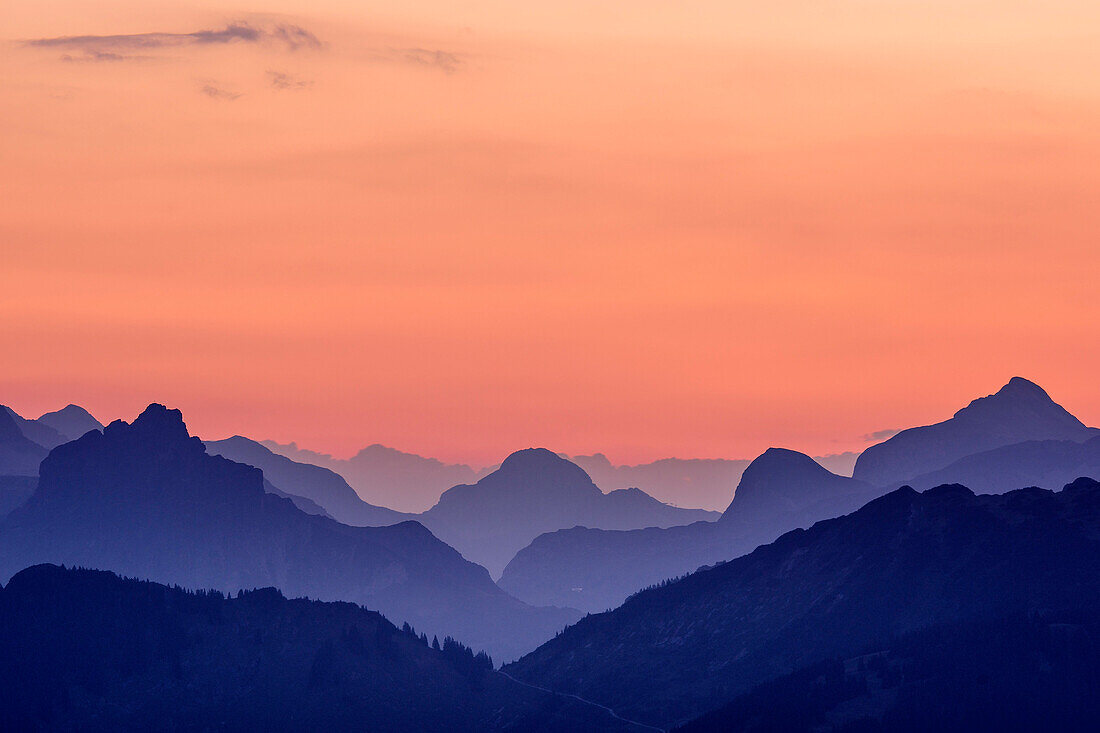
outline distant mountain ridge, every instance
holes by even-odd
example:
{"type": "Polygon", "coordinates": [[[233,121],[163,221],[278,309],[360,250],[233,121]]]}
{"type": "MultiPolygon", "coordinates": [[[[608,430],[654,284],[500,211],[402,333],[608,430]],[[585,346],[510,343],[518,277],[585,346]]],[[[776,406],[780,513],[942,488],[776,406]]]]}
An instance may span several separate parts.
{"type": "Polygon", "coordinates": [[[281,491],[306,498],[323,508],[337,521],[354,526],[386,526],[417,517],[365,503],[340,475],[328,469],[306,463],[300,463],[273,452],[265,446],[242,436],[235,436],[224,440],[204,441],[209,452],[262,470],[266,479],[281,491]]]}
{"type": "MultiPolygon", "coordinates": [[[[605,491],[621,488],[639,488],[658,500],[678,506],[720,509],[728,505],[731,494],[740,481],[744,471],[752,461],[751,459],[695,459],[665,458],[638,465],[614,465],[602,452],[590,455],[564,456],[587,471],[595,484],[605,491]]],[[[815,461],[834,473],[850,476],[858,454],[850,452],[814,457],[815,461]]]]}
{"type": "MultiPolygon", "coordinates": [[[[83,407],[74,404],[70,404],[59,410],[45,413],[35,421],[51,428],[67,441],[75,440],[91,430],[101,430],[105,426],[83,407]]],[[[46,446],[51,448],[56,446],[46,446]]]]}
{"type": "Polygon", "coordinates": [[[577,528],[543,534],[516,554],[500,576],[499,585],[518,598],[575,607],[592,613],[618,606],[633,590],[744,554],[794,528],[856,509],[876,494],[872,488],[854,479],[833,475],[806,455],[785,449],[771,448],[752,462],[745,471],[729,508],[716,523],[702,522],[668,528],[617,531],[577,528]]]}
{"type": "Polygon", "coordinates": [[[44,459],[48,451],[41,445],[29,439],[25,434],[20,423],[21,418],[9,408],[3,406],[0,410],[0,475],[19,476],[37,476],[40,462],[44,459]]]}
{"type": "Polygon", "coordinates": [[[504,670],[521,680],[610,706],[622,715],[663,727],[695,716],[765,681],[817,661],[854,654],[874,643],[935,624],[1078,606],[1085,601],[1100,609],[1100,482],[1082,478],[1057,493],[1039,489],[1021,489],[998,495],[977,496],[963,486],[946,485],[921,493],[906,487],[874,500],[851,514],[817,523],[810,530],[795,530],[745,556],[633,596],[617,610],[588,617],[504,670]]]}
{"type": "Polygon", "coordinates": [[[350,459],[337,459],[327,454],[301,449],[295,443],[283,444],[268,440],[259,442],[272,451],[298,462],[321,466],[341,475],[354,489],[364,501],[408,513],[425,511],[435,504],[442,492],[456,485],[470,483],[487,474],[491,469],[477,471],[465,464],[451,464],[375,444],[363,449],[350,459]]]}
{"type": "Polygon", "coordinates": [[[1004,446],[1035,440],[1066,440],[1081,442],[1100,434],[1098,430],[1087,426],[1051,399],[1047,393],[1035,383],[1020,377],[1014,377],[995,394],[973,400],[948,420],[931,425],[907,429],[864,451],[857,460],[853,476],[870,484],[890,488],[913,477],[939,470],[964,457],[1004,446]]]}
{"type": "MultiPolygon", "coordinates": [[[[516,554],[503,571],[498,583],[512,594],[529,602],[569,605],[592,613],[615,607],[636,589],[741,555],[787,531],[851,511],[892,488],[832,474],[802,453],[772,448],[757,458],[745,471],[731,503],[716,527],[695,525],[664,530],[606,531],[591,529],[573,529],[542,535],[516,554]]],[[[1000,491],[1034,485],[1055,488],[1080,475],[1099,476],[1093,444],[1057,439],[1008,445],[966,457],[925,476],[909,477],[922,487],[974,479],[977,486],[1000,491]]],[[[976,400],[950,420],[933,426],[932,436],[953,435],[959,445],[987,445],[1017,435],[1063,436],[1067,433],[1086,440],[1097,434],[1051,400],[1039,386],[1016,377],[993,396],[976,400]],[[985,438],[975,432],[983,429],[990,433],[985,438]]],[[[903,449],[897,462],[892,459],[901,449],[893,447],[881,453],[875,449],[890,444],[897,446],[925,434],[918,428],[903,432],[864,452],[880,470],[893,475],[914,463],[903,449]]],[[[950,451],[920,454],[925,465],[958,451],[955,445],[950,451]]]]}
{"type": "Polygon", "coordinates": [[[497,577],[517,551],[543,532],[580,525],[614,529],[650,526],[672,526],[717,518],[715,513],[677,508],[662,504],[638,489],[618,490],[605,495],[582,468],[545,448],[520,450],[510,455],[497,470],[473,484],[456,486],[445,492],[434,507],[420,516],[421,521],[437,536],[458,549],[466,557],[486,567],[497,577]]]}
{"type": "Polygon", "coordinates": [[[152,404],[131,425],[120,421],[53,450],[42,463],[38,487],[31,499],[0,523],[0,577],[5,578],[30,565],[47,562],[94,567],[194,588],[236,589],[272,585],[290,595],[361,602],[432,633],[453,635],[504,660],[530,648],[578,616],[572,611],[532,608],[500,591],[483,568],[467,561],[415,521],[377,528],[352,527],[299,511],[290,501],[265,493],[261,471],[208,453],[200,440],[189,436],[179,411],[152,404]]]}

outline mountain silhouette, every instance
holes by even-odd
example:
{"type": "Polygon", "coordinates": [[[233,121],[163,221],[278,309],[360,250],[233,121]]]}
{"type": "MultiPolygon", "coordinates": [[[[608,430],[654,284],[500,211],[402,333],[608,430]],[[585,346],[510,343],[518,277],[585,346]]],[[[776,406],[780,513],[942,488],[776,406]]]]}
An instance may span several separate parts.
{"type": "Polygon", "coordinates": [[[754,460],[744,472],[730,506],[716,523],[701,522],[672,528],[617,531],[576,528],[541,535],[515,555],[502,574],[498,584],[518,598],[541,603],[554,598],[552,605],[566,605],[593,613],[617,606],[636,589],[744,554],[794,528],[854,510],[878,493],[862,482],[830,473],[807,455],[773,447],[754,460]]]}
{"type": "Polygon", "coordinates": [[[98,571],[40,565],[18,572],[0,592],[0,730],[386,730],[453,731],[532,730],[549,731],[630,730],[601,708],[527,688],[492,670],[491,660],[448,638],[433,646],[410,627],[398,628],[380,614],[353,604],[287,599],[274,587],[240,592],[230,599],[217,592],[193,592],[98,571]]]}
{"type": "Polygon", "coordinates": [[[739,523],[766,534],[777,532],[782,533],[805,522],[812,522],[857,508],[875,495],[875,489],[864,482],[831,473],[807,455],[792,450],[773,447],[764,452],[746,468],[733,499],[720,521],[724,523],[739,523]]]}
{"type": "Polygon", "coordinates": [[[349,459],[337,459],[327,454],[301,449],[295,443],[283,444],[268,440],[260,442],[270,450],[298,462],[320,466],[340,474],[366,502],[406,512],[420,512],[428,509],[436,503],[443,492],[453,486],[472,482],[487,474],[489,470],[477,471],[465,464],[447,464],[435,459],[404,452],[378,444],[368,446],[349,459]]]}
{"type": "MultiPolygon", "coordinates": [[[[104,426],[85,409],[75,404],[70,404],[60,410],[43,414],[35,422],[45,425],[57,432],[66,442],[77,439],[90,430],[101,430],[104,426]]],[[[46,446],[51,448],[56,446],[46,446]]]]}
{"type": "Polygon", "coordinates": [[[40,462],[45,458],[48,452],[43,446],[27,438],[20,425],[18,416],[10,408],[4,407],[0,410],[0,476],[37,476],[40,462]]]}
{"type": "Polygon", "coordinates": [[[623,488],[637,488],[661,501],[673,503],[678,506],[720,508],[726,505],[744,470],[749,465],[750,460],[664,458],[649,463],[634,465],[614,465],[602,452],[589,455],[571,456],[567,458],[585,470],[597,486],[605,491],[623,488]]]}
{"type": "Polygon", "coordinates": [[[0,580],[28,566],[45,562],[92,567],[193,588],[237,589],[275,585],[289,595],[361,603],[434,634],[455,636],[504,660],[532,647],[578,616],[569,610],[532,608],[500,591],[483,568],[469,562],[419,524],[411,521],[381,528],[353,527],[300,511],[289,501],[264,492],[262,471],[209,454],[199,438],[190,437],[179,411],[152,404],[131,424],[118,421],[53,450],[42,463],[37,492],[0,524],[0,580]]]}
{"type": "Polygon", "coordinates": [[[493,575],[499,575],[514,554],[544,532],[580,525],[613,529],[653,526],[672,526],[716,517],[714,513],[677,508],[661,503],[637,489],[618,490],[604,495],[581,467],[548,450],[540,448],[517,451],[509,456],[498,469],[471,485],[458,485],[444,492],[435,506],[420,516],[420,520],[437,536],[460,551],[463,556],[488,568],[493,575]]]}
{"type": "Polygon", "coordinates": [[[950,419],[936,424],[904,430],[883,442],[868,448],[857,459],[853,476],[870,484],[891,488],[913,477],[937,471],[966,456],[1013,444],[1036,440],[1066,440],[1081,442],[1099,434],[1098,430],[1087,427],[1061,406],[1054,402],[1040,386],[1020,377],[1014,377],[995,394],[974,400],[950,419]]]}
{"type": "Polygon", "coordinates": [[[920,494],[907,486],[875,500],[850,515],[817,523],[810,530],[796,530],[727,563],[636,594],[616,610],[586,618],[504,670],[519,680],[607,705],[625,717],[660,726],[683,722],[752,689],[756,685],[819,661],[854,656],[862,650],[935,625],[1090,606],[1100,609],[1100,482],[1083,478],[1057,492],[1031,488],[980,497],[960,485],[943,485],[920,494]]]}
{"type": "MultiPolygon", "coordinates": [[[[731,495],[751,461],[747,459],[691,459],[665,458],[639,465],[614,465],[602,452],[590,455],[564,456],[584,469],[596,485],[605,491],[631,487],[639,488],[660,501],[680,506],[720,509],[728,506],[731,495]]],[[[813,460],[832,472],[850,477],[856,457],[855,452],[821,456],[814,456],[813,460]]]]}
{"type": "Polygon", "coordinates": [[[305,498],[318,505],[337,521],[354,526],[386,526],[416,517],[365,503],[340,475],[328,469],[306,463],[300,463],[273,452],[264,445],[241,436],[235,436],[224,440],[204,442],[209,453],[261,469],[265,478],[280,491],[305,498]]]}
{"type": "MultiPolygon", "coordinates": [[[[731,503],[716,526],[694,525],[663,530],[609,532],[596,529],[571,529],[539,536],[508,563],[498,582],[505,590],[528,603],[565,605],[593,613],[615,607],[636,589],[693,571],[699,567],[731,559],[796,528],[852,511],[867,501],[888,492],[895,485],[877,486],[859,479],[835,475],[804,454],[773,447],[746,467],[731,503]]],[[[997,492],[1037,485],[1052,490],[1081,475],[1099,478],[1094,443],[1065,440],[1015,443],[964,457],[929,474],[905,479],[921,489],[947,483],[971,483],[983,492],[997,492]]],[[[957,433],[964,428],[970,445],[996,443],[1038,428],[1051,432],[1053,424],[1084,440],[1097,433],[1051,401],[1042,389],[1017,377],[993,397],[973,401],[945,431],[957,433]],[[987,430],[992,438],[978,435],[981,430],[987,430]]],[[[911,433],[905,430],[891,441],[911,433]]]]}

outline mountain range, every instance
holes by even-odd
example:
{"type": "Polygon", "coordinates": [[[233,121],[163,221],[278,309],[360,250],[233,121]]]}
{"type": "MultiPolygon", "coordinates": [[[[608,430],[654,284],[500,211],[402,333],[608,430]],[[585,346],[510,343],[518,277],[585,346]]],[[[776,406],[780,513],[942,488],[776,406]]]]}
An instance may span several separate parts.
{"type": "Polygon", "coordinates": [[[486,567],[497,576],[516,553],[543,532],[580,525],[610,529],[655,526],[665,527],[717,518],[717,513],[673,507],[659,502],[638,489],[623,489],[604,494],[581,467],[546,449],[526,449],[511,454],[498,469],[471,485],[456,486],[445,492],[434,507],[420,516],[420,521],[439,537],[460,551],[466,557],[486,567]]]}
{"type": "MultiPolygon", "coordinates": [[[[832,474],[802,453],[772,448],[750,463],[722,519],[713,525],[698,524],[661,530],[607,531],[592,529],[570,529],[539,536],[511,560],[498,580],[502,588],[529,603],[565,605],[593,613],[615,607],[636,589],[744,554],[787,531],[851,511],[863,503],[896,487],[878,485],[861,479],[867,468],[850,478],[832,474]]],[[[994,395],[976,400],[946,422],[902,432],[879,445],[906,446],[894,468],[887,459],[897,451],[894,446],[884,452],[871,447],[873,472],[897,475],[918,465],[928,470],[911,481],[924,489],[941,483],[973,481],[983,490],[1003,490],[1035,485],[1053,489],[1080,475],[1099,475],[1092,438],[1098,432],[1083,425],[1033,383],[1016,376],[994,395]],[[1028,439],[1025,443],[999,444],[1022,436],[1028,439]],[[961,459],[953,458],[962,449],[975,451],[961,459]],[[956,448],[942,448],[948,435],[956,448]],[[1086,442],[1067,440],[1067,434],[1086,442]],[[919,464],[911,456],[925,456],[919,464]]]]}
{"type": "Polygon", "coordinates": [[[238,436],[226,440],[205,442],[210,452],[262,469],[267,480],[289,495],[305,497],[323,507],[336,520],[355,526],[380,526],[406,520],[418,521],[468,559],[484,566],[496,578],[515,554],[541,533],[579,525],[615,529],[655,526],[663,527],[717,519],[719,513],[673,507],[659,502],[636,488],[603,493],[579,466],[545,449],[530,449],[514,452],[501,465],[475,483],[449,487],[430,510],[417,514],[400,513],[365,503],[339,474],[323,467],[297,462],[270,450],[267,445],[238,436]]]}
{"type": "Polygon", "coordinates": [[[552,608],[535,608],[513,599],[493,583],[485,569],[469,562],[418,523],[410,521],[386,527],[353,527],[299,510],[289,501],[265,492],[261,470],[208,454],[200,439],[189,436],[179,411],[152,404],[131,425],[120,421],[54,449],[41,464],[38,487],[31,499],[0,523],[0,578],[9,578],[24,567],[45,562],[107,569],[132,576],[194,588],[237,589],[274,585],[289,595],[361,603],[434,634],[454,636],[503,660],[532,648],[577,617],[575,612],[552,608]]]}
{"type": "Polygon", "coordinates": [[[1057,492],[1035,488],[978,496],[960,485],[946,485],[920,493],[906,486],[871,502],[851,514],[790,532],[749,554],[636,594],[615,611],[589,616],[504,670],[519,680],[604,704],[623,716],[661,727],[686,721],[752,690],[755,686],[826,659],[848,658],[912,632],[942,624],[978,621],[1085,607],[1100,611],[1100,482],[1083,478],[1057,492]]]}
{"type": "Polygon", "coordinates": [[[299,463],[274,452],[265,446],[242,436],[235,436],[224,440],[204,442],[209,454],[222,456],[233,461],[253,466],[262,470],[265,478],[275,489],[272,493],[286,492],[291,498],[301,497],[320,507],[337,521],[354,526],[385,526],[414,518],[414,516],[383,507],[374,506],[363,501],[342,476],[328,469],[306,463],[299,463]]]}
{"type": "MultiPolygon", "coordinates": [[[[731,494],[740,481],[743,473],[750,463],[751,459],[692,459],[666,458],[643,464],[631,465],[614,465],[602,452],[590,455],[563,456],[580,466],[589,474],[595,484],[605,491],[621,488],[638,488],[661,501],[680,506],[721,508],[728,505],[731,494]]],[[[850,476],[858,454],[853,452],[814,457],[815,461],[834,473],[850,476]]]]}
{"type": "Polygon", "coordinates": [[[378,444],[368,446],[349,459],[339,459],[327,454],[299,448],[296,443],[281,444],[270,440],[260,441],[264,447],[297,462],[316,465],[330,470],[342,476],[365,501],[408,513],[422,512],[434,505],[443,491],[453,486],[474,482],[493,469],[476,470],[465,464],[448,464],[435,459],[404,452],[378,444]]]}

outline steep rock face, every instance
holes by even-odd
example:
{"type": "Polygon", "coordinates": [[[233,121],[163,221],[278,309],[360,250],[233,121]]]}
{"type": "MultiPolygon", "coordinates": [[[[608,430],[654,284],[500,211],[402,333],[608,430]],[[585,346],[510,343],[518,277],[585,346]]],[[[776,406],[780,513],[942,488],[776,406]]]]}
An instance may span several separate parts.
{"type": "Polygon", "coordinates": [[[0,475],[17,476],[37,476],[40,462],[47,456],[47,449],[27,438],[21,429],[10,408],[0,407],[0,475]]]}
{"type": "Polygon", "coordinates": [[[128,575],[197,588],[236,589],[275,585],[289,595],[363,603],[432,633],[453,635],[503,660],[532,647],[577,616],[569,611],[531,608],[500,591],[484,569],[466,561],[416,521],[380,528],[352,527],[299,511],[290,501],[265,493],[261,470],[208,454],[200,439],[189,436],[179,412],[153,404],[130,425],[120,421],[53,450],[42,465],[38,489],[27,504],[13,512],[0,526],[0,577],[7,578],[24,567],[44,562],[109,569],[128,575]]]}
{"type": "Polygon", "coordinates": [[[1067,440],[1080,442],[1100,434],[1095,429],[1089,428],[1051,399],[1041,387],[1023,378],[1015,377],[995,394],[974,400],[950,419],[937,424],[904,430],[884,442],[866,449],[857,460],[853,477],[871,484],[891,488],[910,478],[936,471],[966,456],[1008,445],[1037,440],[1067,440]]]}
{"type": "Polygon", "coordinates": [[[600,709],[524,687],[491,670],[488,660],[449,640],[438,650],[377,613],[352,604],[287,599],[275,588],[262,588],[227,599],[219,593],[192,592],[143,581],[123,579],[111,573],[40,565],[19,572],[0,593],[0,728],[7,730],[381,730],[452,731],[522,730],[625,730],[625,725],[600,709]]]}
{"type": "Polygon", "coordinates": [[[466,557],[486,567],[497,576],[515,554],[541,533],[581,525],[613,529],[684,524],[713,517],[713,513],[676,508],[660,503],[639,490],[626,490],[603,494],[580,467],[546,449],[528,449],[512,453],[497,470],[472,485],[459,485],[445,492],[435,507],[421,515],[421,521],[439,537],[458,549],[466,557]]]}
{"type": "Polygon", "coordinates": [[[308,499],[322,507],[337,521],[354,526],[384,526],[415,518],[416,517],[364,502],[341,476],[327,469],[306,463],[299,463],[273,452],[263,445],[242,436],[235,436],[221,441],[206,441],[205,445],[210,453],[261,469],[266,479],[281,491],[308,499]]]}
{"type": "Polygon", "coordinates": [[[606,704],[625,716],[663,726],[689,719],[763,682],[815,661],[853,654],[877,642],[936,624],[1077,606],[1084,598],[1100,606],[1100,482],[1081,478],[1058,493],[1030,488],[999,495],[976,496],[963,486],[947,485],[921,493],[906,487],[875,500],[850,515],[793,531],[745,556],[662,587],[642,592],[612,612],[588,617],[505,670],[521,680],[606,704]]]}
{"type": "Polygon", "coordinates": [[[35,422],[45,425],[54,430],[67,442],[78,438],[91,430],[101,430],[104,426],[84,408],[74,404],[70,404],[60,410],[46,413],[40,416],[35,422]]]}

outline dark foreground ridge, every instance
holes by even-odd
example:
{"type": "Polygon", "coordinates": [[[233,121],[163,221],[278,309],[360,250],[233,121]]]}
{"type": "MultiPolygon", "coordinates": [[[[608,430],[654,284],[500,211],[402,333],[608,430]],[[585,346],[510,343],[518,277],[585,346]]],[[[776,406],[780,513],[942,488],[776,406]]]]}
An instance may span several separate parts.
{"type": "Polygon", "coordinates": [[[518,679],[607,705],[626,717],[663,727],[685,722],[779,676],[828,659],[853,657],[878,644],[883,649],[896,637],[941,624],[976,622],[1064,609],[1100,608],[1100,483],[1083,477],[1058,492],[1032,488],[979,497],[960,485],[945,485],[920,493],[906,487],[875,500],[850,515],[817,523],[808,530],[795,530],[745,556],[635,595],[615,611],[589,616],[504,670],[518,679]]]}
{"type": "Polygon", "coordinates": [[[287,599],[272,587],[241,593],[230,599],[218,592],[193,592],[148,582],[124,579],[107,572],[39,565],[17,573],[0,596],[0,730],[330,730],[535,731],[638,730],[599,707],[522,686],[493,671],[490,660],[451,639],[429,639],[410,628],[399,629],[379,614],[352,604],[287,599]]]}

